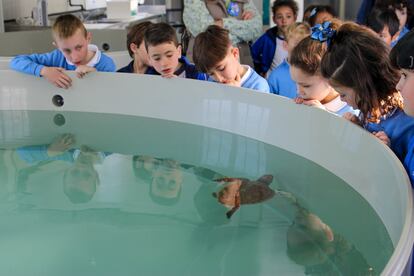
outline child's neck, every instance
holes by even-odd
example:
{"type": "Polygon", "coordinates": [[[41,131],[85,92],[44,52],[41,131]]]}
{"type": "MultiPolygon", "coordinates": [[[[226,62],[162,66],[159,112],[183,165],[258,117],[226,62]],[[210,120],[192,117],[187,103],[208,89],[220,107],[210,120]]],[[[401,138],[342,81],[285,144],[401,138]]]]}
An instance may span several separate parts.
{"type": "Polygon", "coordinates": [[[134,71],[135,72],[133,73],[144,74],[148,68],[148,65],[147,65],[143,62],[137,59],[135,59],[133,65],[134,71]]]}
{"type": "Polygon", "coordinates": [[[179,61],[178,64],[174,70],[174,74],[182,68],[183,65],[184,67],[184,64],[179,61]]]}
{"type": "Polygon", "coordinates": [[[332,88],[330,88],[330,92],[329,93],[321,102],[321,104],[325,104],[330,102],[339,96],[339,93],[337,92],[332,88]]]}
{"type": "Polygon", "coordinates": [[[240,64],[239,63],[239,67],[237,71],[240,76],[240,78],[244,78],[243,77],[246,73],[248,69],[244,66],[240,64]]]}
{"type": "Polygon", "coordinates": [[[94,51],[88,50],[88,52],[86,60],[84,64],[82,65],[86,65],[92,60],[96,53],[94,51]]]}

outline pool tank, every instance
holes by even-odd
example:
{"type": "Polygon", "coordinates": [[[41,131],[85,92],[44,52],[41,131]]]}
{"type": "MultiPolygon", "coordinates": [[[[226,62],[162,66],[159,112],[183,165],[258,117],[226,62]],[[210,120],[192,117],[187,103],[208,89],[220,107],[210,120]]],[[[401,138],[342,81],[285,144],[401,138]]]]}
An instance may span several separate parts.
{"type": "Polygon", "coordinates": [[[291,100],[272,95],[213,83],[128,74],[94,73],[78,80],[72,72],[73,84],[69,90],[59,89],[42,79],[2,69],[0,76],[0,210],[1,228],[0,275],[15,275],[409,275],[410,255],[413,243],[413,207],[411,186],[403,167],[391,150],[367,132],[341,118],[319,109],[295,104],[291,100]]]}

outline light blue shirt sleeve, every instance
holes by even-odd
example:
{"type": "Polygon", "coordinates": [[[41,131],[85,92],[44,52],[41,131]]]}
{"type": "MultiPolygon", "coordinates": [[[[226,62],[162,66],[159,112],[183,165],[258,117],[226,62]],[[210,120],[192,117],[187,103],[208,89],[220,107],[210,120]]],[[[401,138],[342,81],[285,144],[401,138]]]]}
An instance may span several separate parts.
{"type": "Polygon", "coordinates": [[[95,65],[96,70],[102,72],[115,72],[116,70],[116,66],[112,58],[104,54],[102,54],[99,63],[95,65]]]}
{"type": "Polygon", "coordinates": [[[17,71],[28,74],[33,75],[40,77],[40,72],[44,66],[52,67],[55,66],[59,66],[60,59],[64,56],[57,50],[47,53],[41,54],[21,55],[17,56],[10,61],[10,68],[17,71]]]}

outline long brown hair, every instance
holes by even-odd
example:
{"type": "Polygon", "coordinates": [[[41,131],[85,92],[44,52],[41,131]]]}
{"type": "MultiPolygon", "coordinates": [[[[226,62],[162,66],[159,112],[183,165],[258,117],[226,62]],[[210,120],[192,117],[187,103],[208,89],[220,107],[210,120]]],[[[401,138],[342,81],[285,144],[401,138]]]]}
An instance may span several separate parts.
{"type": "Polygon", "coordinates": [[[321,70],[322,76],[329,79],[332,84],[352,88],[355,93],[355,100],[358,108],[361,112],[362,123],[372,122],[378,123],[382,117],[390,112],[395,108],[402,108],[402,98],[395,88],[400,76],[398,71],[392,67],[389,57],[389,49],[381,39],[372,31],[367,28],[348,21],[338,28],[336,34],[331,42],[330,46],[321,61],[321,70]]]}

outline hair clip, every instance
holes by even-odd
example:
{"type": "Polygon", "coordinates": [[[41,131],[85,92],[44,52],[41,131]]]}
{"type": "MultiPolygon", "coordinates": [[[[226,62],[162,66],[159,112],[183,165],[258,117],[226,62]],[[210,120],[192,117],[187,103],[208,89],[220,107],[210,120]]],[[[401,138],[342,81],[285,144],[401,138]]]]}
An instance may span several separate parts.
{"type": "Polygon", "coordinates": [[[327,42],[328,46],[329,47],[333,37],[335,36],[336,32],[336,31],[331,28],[331,22],[329,21],[325,21],[325,22],[321,24],[317,24],[310,30],[312,31],[311,38],[315,40],[317,40],[321,42],[327,42]]]}
{"type": "Polygon", "coordinates": [[[412,56],[410,56],[411,62],[411,63],[409,67],[410,69],[414,69],[414,57],[412,56]]]}
{"type": "Polygon", "coordinates": [[[318,8],[316,7],[314,7],[311,11],[309,15],[309,18],[311,18],[316,15],[317,11],[318,13],[318,8]]]}

